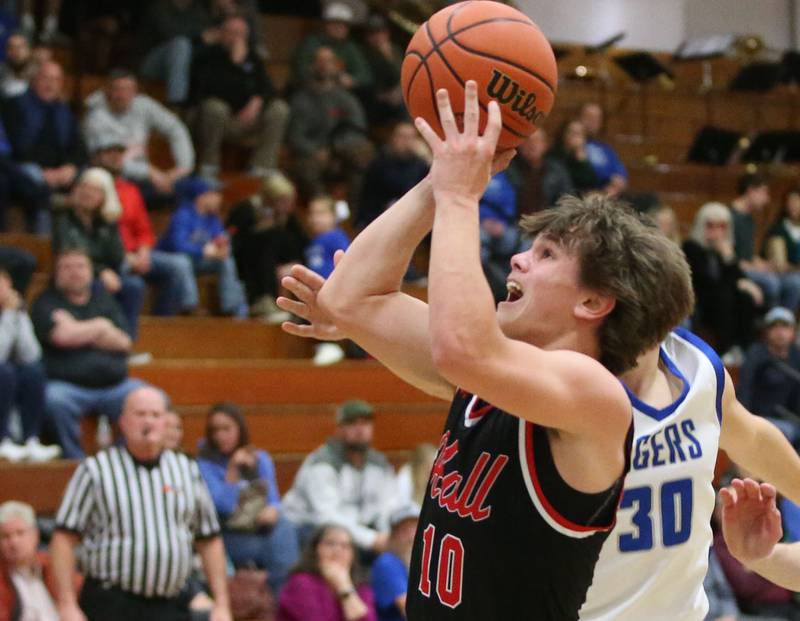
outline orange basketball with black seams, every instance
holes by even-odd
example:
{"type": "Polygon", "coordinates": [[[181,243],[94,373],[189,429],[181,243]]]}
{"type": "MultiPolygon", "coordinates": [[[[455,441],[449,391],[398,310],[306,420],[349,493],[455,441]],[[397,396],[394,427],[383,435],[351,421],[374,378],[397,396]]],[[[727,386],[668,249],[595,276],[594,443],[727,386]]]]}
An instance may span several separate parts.
{"type": "Polygon", "coordinates": [[[439,135],[443,136],[435,100],[435,92],[442,87],[448,90],[452,107],[459,121],[464,109],[464,84],[470,79],[477,82],[481,112],[481,132],[485,125],[488,102],[495,98],[501,106],[503,127],[499,142],[500,148],[513,148],[522,142],[540,126],[553,106],[557,84],[557,66],[551,45],[531,19],[513,7],[489,0],[471,0],[450,6],[436,13],[418,29],[408,45],[402,67],[401,81],[405,102],[411,116],[424,118],[439,135]]]}

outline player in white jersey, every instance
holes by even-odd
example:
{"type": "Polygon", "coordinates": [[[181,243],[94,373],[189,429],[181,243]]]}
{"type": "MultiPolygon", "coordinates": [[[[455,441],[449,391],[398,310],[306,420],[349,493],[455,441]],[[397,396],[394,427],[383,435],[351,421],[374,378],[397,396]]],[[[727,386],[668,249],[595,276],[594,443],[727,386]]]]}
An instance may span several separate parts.
{"type": "Polygon", "coordinates": [[[749,413],[736,399],[732,383],[716,353],[703,341],[684,329],[672,332],[659,349],[644,354],[635,370],[623,376],[634,408],[634,438],[631,468],[625,480],[625,491],[614,529],[604,545],[580,617],[581,621],[703,621],[709,605],[703,588],[712,536],[710,521],[716,500],[712,483],[718,448],[724,448],[733,460],[759,476],[772,480],[782,492],[794,500],[800,499],[800,459],[783,435],[770,423],[749,413]]]}

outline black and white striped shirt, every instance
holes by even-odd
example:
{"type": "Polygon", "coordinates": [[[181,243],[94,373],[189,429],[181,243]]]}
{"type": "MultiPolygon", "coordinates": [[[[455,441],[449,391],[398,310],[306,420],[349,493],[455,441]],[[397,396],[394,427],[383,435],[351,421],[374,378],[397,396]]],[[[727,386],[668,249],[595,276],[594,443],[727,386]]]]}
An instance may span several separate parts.
{"type": "Polygon", "coordinates": [[[210,538],[220,533],[220,529],[213,503],[195,461],[184,455],[166,449],[154,464],[144,464],[135,460],[124,447],[110,447],[88,458],[78,467],[69,483],[56,518],[56,527],[82,535],[82,544],[78,557],[83,572],[88,577],[117,586],[126,591],[147,597],[172,597],[178,594],[190,573],[194,539],[210,538]]]}

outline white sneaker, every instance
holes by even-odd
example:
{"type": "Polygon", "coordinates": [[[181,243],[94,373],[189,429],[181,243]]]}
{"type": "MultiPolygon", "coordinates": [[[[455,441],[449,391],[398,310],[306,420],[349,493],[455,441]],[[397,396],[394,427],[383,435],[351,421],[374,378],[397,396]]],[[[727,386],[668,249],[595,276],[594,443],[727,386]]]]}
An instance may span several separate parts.
{"type": "Polygon", "coordinates": [[[325,342],[317,345],[315,349],[315,354],[313,360],[313,364],[317,366],[325,366],[334,364],[344,359],[345,355],[344,350],[338,344],[330,342],[325,342]]]}
{"type": "Polygon", "coordinates": [[[61,448],[56,445],[43,445],[37,437],[30,437],[23,448],[29,461],[36,462],[42,462],[54,460],[61,455],[61,448]]]}
{"type": "Polygon", "coordinates": [[[23,460],[27,455],[26,449],[22,446],[15,443],[9,438],[4,438],[0,444],[0,458],[5,459],[13,463],[23,460]]]}

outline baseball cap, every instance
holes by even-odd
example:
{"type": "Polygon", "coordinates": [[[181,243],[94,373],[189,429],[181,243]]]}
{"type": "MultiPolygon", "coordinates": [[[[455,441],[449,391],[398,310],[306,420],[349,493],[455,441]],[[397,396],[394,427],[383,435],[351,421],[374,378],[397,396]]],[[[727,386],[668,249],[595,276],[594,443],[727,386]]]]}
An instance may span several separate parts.
{"type": "Polygon", "coordinates": [[[337,410],[336,415],[336,421],[337,425],[347,424],[363,418],[374,419],[374,410],[370,404],[362,400],[348,400],[341,405],[337,410]]]}
{"type": "Polygon", "coordinates": [[[390,514],[389,519],[390,527],[393,528],[406,520],[413,519],[415,520],[419,518],[420,512],[420,507],[415,503],[411,502],[402,505],[397,508],[390,514]]]}
{"type": "Polygon", "coordinates": [[[788,308],[778,306],[771,309],[764,317],[764,324],[769,327],[775,323],[782,322],[794,326],[796,325],[796,320],[794,314],[788,308]]]}
{"type": "Polygon", "coordinates": [[[326,6],[323,12],[323,19],[326,21],[335,21],[347,23],[352,23],[354,18],[354,14],[351,7],[341,2],[332,2],[326,6]]]}

